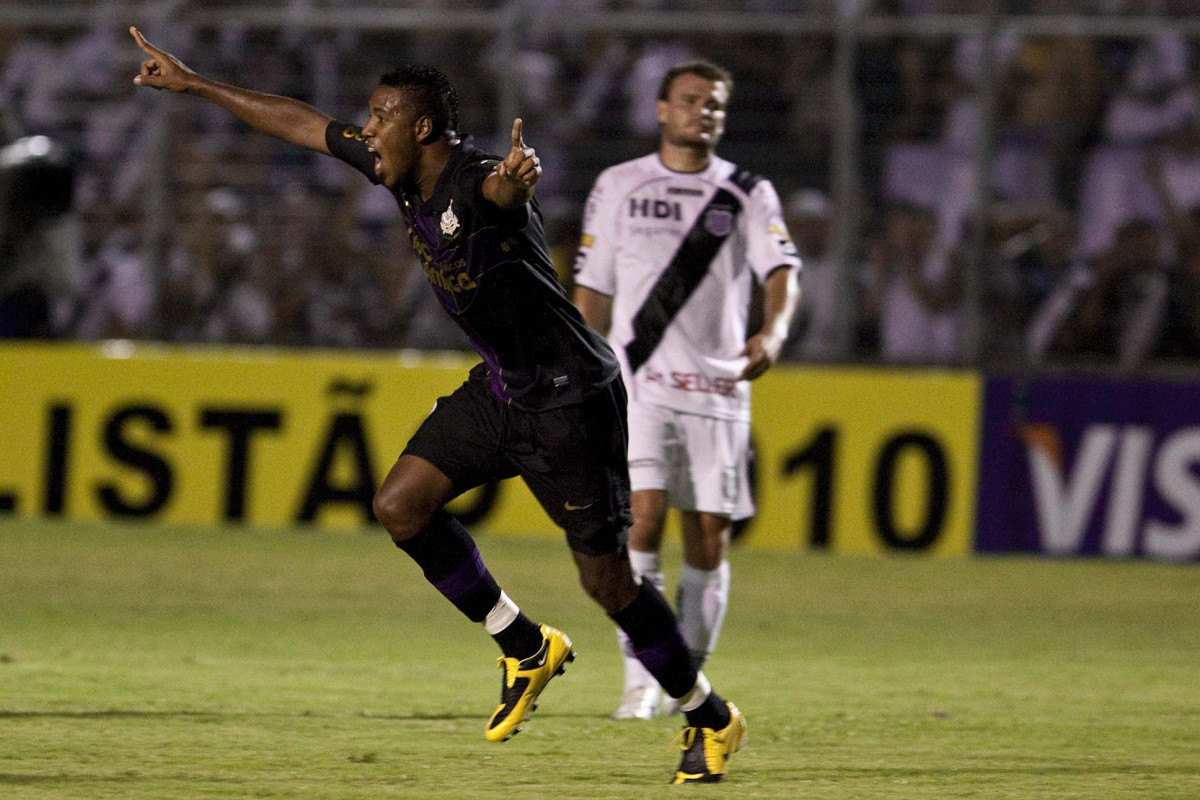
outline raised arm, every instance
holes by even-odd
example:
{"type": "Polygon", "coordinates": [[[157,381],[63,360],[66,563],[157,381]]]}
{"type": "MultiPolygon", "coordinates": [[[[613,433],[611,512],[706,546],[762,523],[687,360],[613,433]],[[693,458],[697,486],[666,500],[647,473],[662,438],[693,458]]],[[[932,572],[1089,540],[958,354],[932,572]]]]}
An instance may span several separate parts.
{"type": "Polygon", "coordinates": [[[526,145],[523,140],[523,121],[519,118],[514,121],[512,132],[512,146],[505,160],[496,165],[494,172],[485,179],[482,188],[483,197],[500,208],[513,209],[525,204],[532,198],[535,184],[541,176],[542,168],[533,148],[526,145]]]}
{"type": "Polygon", "coordinates": [[[230,112],[257,131],[307,149],[329,154],[324,134],[332,118],[312,107],[295,99],[253,91],[217,82],[197,74],[172,55],[151,45],[134,26],[129,31],[138,45],[149,57],[142,61],[140,74],[133,79],[136,85],[195,95],[215,103],[230,112]]]}

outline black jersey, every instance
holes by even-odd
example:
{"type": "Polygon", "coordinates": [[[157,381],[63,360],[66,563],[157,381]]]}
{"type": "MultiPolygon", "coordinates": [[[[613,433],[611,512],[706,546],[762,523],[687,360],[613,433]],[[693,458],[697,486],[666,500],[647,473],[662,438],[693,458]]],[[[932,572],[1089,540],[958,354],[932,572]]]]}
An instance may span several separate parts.
{"type": "MultiPolygon", "coordinates": [[[[463,330],[481,357],[493,395],[526,410],[537,411],[580,402],[619,375],[619,364],[605,339],[589,327],[565,294],[548,254],[541,215],[536,200],[511,211],[499,208],[482,197],[482,183],[501,159],[478,151],[468,139],[455,144],[428,203],[398,187],[392,190],[399,204],[412,245],[441,304],[463,330]]],[[[326,129],[326,142],[330,151],[375,182],[374,161],[357,125],[333,121],[326,129]]]]}

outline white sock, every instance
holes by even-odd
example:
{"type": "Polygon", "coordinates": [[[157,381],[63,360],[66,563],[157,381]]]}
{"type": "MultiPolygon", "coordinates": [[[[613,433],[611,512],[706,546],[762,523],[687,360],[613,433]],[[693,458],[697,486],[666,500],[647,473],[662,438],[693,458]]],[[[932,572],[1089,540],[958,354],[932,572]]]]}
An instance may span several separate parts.
{"type": "Polygon", "coordinates": [[[632,550],[629,551],[629,559],[635,576],[650,578],[653,585],[657,586],[661,591],[663,582],[660,553],[632,550]]]}
{"type": "Polygon", "coordinates": [[[677,597],[678,614],[684,638],[698,663],[702,663],[715,649],[728,605],[730,581],[730,566],[726,559],[715,570],[701,570],[684,563],[681,568],[677,597]]]}
{"type": "Polygon", "coordinates": [[[692,689],[685,695],[681,698],[679,698],[680,708],[685,713],[699,708],[708,698],[711,693],[711,685],[703,672],[698,672],[696,683],[692,689]]]}
{"type": "Polygon", "coordinates": [[[488,614],[484,621],[485,628],[488,634],[493,636],[506,628],[516,619],[520,612],[518,606],[502,591],[498,600],[493,608],[488,614]]]}
{"type": "MultiPolygon", "coordinates": [[[[624,631],[618,628],[618,642],[624,658],[624,693],[636,688],[658,685],[652,675],[634,655],[630,641],[624,631]]],[[[635,577],[641,580],[647,580],[661,592],[664,585],[664,579],[661,570],[661,559],[659,553],[629,550],[630,561],[635,577]]]]}

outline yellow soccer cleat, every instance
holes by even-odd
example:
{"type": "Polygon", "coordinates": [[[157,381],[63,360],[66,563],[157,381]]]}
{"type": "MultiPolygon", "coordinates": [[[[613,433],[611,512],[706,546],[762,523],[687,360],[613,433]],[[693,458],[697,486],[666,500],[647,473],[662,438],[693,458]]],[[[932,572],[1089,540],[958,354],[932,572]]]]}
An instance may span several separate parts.
{"type": "Polygon", "coordinates": [[[536,707],[538,697],[552,677],[565,672],[566,663],[574,660],[575,656],[570,639],[561,631],[546,625],[541,625],[542,645],[534,655],[521,660],[509,657],[498,658],[498,665],[502,672],[501,702],[490,718],[484,730],[487,741],[504,742],[520,731],[520,726],[529,716],[536,707]]]}
{"type": "Polygon", "coordinates": [[[672,783],[679,784],[698,782],[719,782],[724,779],[730,757],[743,747],[748,737],[745,718],[733,703],[727,703],[731,717],[729,724],[720,731],[710,728],[685,727],[677,741],[684,752],[683,758],[672,783]]]}

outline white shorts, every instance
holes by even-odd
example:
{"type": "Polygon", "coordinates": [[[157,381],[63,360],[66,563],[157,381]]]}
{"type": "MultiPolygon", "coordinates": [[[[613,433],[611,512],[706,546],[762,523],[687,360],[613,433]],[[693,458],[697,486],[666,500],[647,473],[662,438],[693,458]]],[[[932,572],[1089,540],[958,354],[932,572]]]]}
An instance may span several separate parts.
{"type": "Polygon", "coordinates": [[[666,490],[670,508],[719,514],[737,520],[751,517],[755,511],[748,482],[750,425],[746,422],[720,419],[686,413],[663,407],[633,402],[628,407],[629,441],[629,468],[632,491],[647,490],[666,490]]]}

